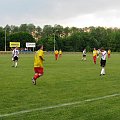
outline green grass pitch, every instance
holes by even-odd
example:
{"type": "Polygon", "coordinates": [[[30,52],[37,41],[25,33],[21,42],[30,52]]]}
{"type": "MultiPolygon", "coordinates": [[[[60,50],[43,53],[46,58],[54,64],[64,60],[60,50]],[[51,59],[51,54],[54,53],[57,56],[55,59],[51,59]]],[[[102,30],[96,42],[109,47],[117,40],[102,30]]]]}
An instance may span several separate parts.
{"type": "Polygon", "coordinates": [[[69,53],[67,54],[63,53],[63,56],[56,61],[53,54],[45,54],[44,70],[44,74],[41,78],[37,79],[37,86],[33,85],[31,79],[34,76],[33,65],[34,54],[24,54],[20,55],[19,63],[17,68],[11,67],[12,63],[11,59],[11,55],[0,55],[0,120],[120,120],[120,53],[113,53],[110,59],[107,59],[106,70],[106,76],[99,76],[101,68],[99,62],[100,58],[97,59],[97,65],[93,64],[92,58],[92,54],[87,54],[87,61],[81,61],[82,54],[75,54],[69,53]]]}

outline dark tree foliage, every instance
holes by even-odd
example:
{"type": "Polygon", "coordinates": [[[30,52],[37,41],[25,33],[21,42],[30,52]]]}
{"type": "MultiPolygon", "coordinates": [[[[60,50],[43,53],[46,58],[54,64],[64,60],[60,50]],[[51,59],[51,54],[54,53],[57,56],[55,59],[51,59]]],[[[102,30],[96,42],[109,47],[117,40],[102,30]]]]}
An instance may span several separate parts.
{"type": "Polygon", "coordinates": [[[4,50],[5,48],[5,34],[2,30],[0,33],[0,50],[4,50]]]}
{"type": "MultiPolygon", "coordinates": [[[[9,43],[12,42],[20,42],[20,44],[21,48],[25,48],[26,46],[26,42],[35,42],[35,40],[32,36],[31,34],[22,32],[18,32],[20,33],[8,34],[6,36],[6,44],[7,50],[10,50],[9,44],[10,45],[9,43]]],[[[2,50],[3,51],[5,47],[4,48],[5,44],[5,33],[4,32],[0,32],[0,50],[2,50]]]]}
{"type": "Polygon", "coordinates": [[[9,50],[9,42],[19,42],[21,43],[21,47],[24,48],[26,47],[26,42],[36,42],[36,44],[43,44],[46,51],[53,51],[54,49],[54,41],[55,43],[55,48],[59,50],[60,49],[64,51],[73,51],[77,52],[78,51],[82,51],[85,47],[87,50],[88,51],[92,51],[94,47],[98,49],[99,48],[104,47],[106,50],[111,49],[111,51],[120,51],[120,29],[116,28],[112,28],[96,27],[91,26],[91,27],[80,28],[72,27],[73,28],[67,27],[63,28],[63,26],[55,24],[53,27],[50,25],[46,25],[42,28],[38,26],[36,27],[35,25],[31,24],[21,24],[19,27],[14,25],[10,25],[12,26],[7,25],[3,28],[4,27],[0,27],[0,50],[4,50],[5,48],[5,30],[6,30],[7,50],[9,50]]]}

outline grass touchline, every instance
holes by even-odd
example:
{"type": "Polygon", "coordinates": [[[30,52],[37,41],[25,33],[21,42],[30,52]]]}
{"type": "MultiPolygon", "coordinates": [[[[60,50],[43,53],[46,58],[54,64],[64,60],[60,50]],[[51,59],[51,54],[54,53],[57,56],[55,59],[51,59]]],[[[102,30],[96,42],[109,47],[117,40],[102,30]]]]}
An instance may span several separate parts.
{"type": "Polygon", "coordinates": [[[108,98],[120,96],[120,94],[119,94],[115,93],[117,94],[108,95],[100,97],[88,99],[81,101],[66,103],[60,104],[52,106],[44,107],[40,108],[36,108],[27,110],[20,111],[7,114],[0,115],[0,119],[1,118],[9,116],[22,114],[31,112],[36,111],[46,110],[51,109],[62,107],[75,105],[78,104],[86,102],[91,102],[99,100],[107,99],[108,98]]]}

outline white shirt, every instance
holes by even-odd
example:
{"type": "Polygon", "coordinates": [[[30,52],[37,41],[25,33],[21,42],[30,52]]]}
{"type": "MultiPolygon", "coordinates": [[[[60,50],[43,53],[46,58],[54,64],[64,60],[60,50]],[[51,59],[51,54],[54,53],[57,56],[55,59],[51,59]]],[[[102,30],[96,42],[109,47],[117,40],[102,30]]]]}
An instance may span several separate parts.
{"type": "Polygon", "coordinates": [[[108,52],[104,51],[100,53],[102,54],[101,58],[102,60],[106,60],[107,53],[108,52]]]}
{"type": "Polygon", "coordinates": [[[83,50],[83,55],[86,55],[86,50],[83,50]]]}
{"type": "Polygon", "coordinates": [[[17,56],[18,58],[19,53],[19,52],[20,51],[15,48],[12,52],[13,57],[17,56]]]}

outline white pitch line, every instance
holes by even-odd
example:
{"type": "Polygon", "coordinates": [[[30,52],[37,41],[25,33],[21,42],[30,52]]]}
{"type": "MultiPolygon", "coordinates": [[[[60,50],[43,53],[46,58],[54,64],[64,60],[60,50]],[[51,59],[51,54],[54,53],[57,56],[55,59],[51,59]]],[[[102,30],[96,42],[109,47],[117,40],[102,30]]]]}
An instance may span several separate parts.
{"type": "Polygon", "coordinates": [[[88,99],[81,101],[67,103],[61,104],[56,105],[47,107],[38,108],[26,110],[15,112],[6,114],[2,114],[1,113],[0,118],[11,116],[16,115],[27,113],[29,113],[35,111],[39,111],[51,109],[58,108],[62,107],[75,105],[86,102],[91,102],[99,100],[101,100],[113,97],[120,96],[120,94],[111,94],[113,95],[109,95],[96,98],[88,99]]]}

